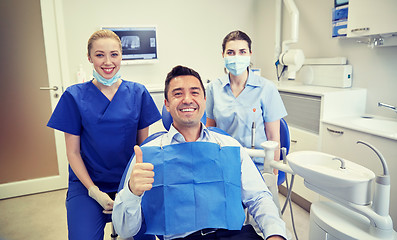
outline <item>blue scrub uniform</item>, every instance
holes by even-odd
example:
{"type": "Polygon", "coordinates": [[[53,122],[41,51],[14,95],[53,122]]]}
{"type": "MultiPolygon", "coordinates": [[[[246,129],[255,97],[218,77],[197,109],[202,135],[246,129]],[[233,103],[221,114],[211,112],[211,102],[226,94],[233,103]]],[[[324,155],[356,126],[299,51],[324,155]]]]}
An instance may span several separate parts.
{"type": "MultiPolygon", "coordinates": [[[[270,81],[262,77],[255,75],[249,68],[249,75],[244,89],[237,98],[234,96],[230,86],[229,76],[226,75],[210,83],[206,89],[206,111],[207,117],[216,121],[217,127],[225,131],[237,140],[245,147],[251,148],[252,125],[254,121],[256,127],[255,136],[255,148],[261,148],[260,144],[267,140],[264,123],[279,120],[287,115],[287,113],[279,93],[275,85],[270,81]]],[[[259,169],[263,169],[263,158],[254,158],[253,160],[259,169]]]]}
{"type": "MultiPolygon", "coordinates": [[[[73,85],[66,90],[62,96],[47,125],[52,128],[71,134],[80,136],[81,155],[88,172],[93,181],[101,191],[108,193],[116,192],[124,170],[133,152],[133,148],[136,144],[137,130],[145,128],[159,120],[161,116],[152,98],[146,88],[140,84],[123,80],[111,102],[91,81],[85,83],[73,85]]],[[[66,203],[68,217],[69,239],[103,239],[103,228],[107,222],[111,221],[111,216],[102,213],[102,207],[93,199],[88,196],[88,191],[82,184],[69,166],[69,186],[66,203]]]]}

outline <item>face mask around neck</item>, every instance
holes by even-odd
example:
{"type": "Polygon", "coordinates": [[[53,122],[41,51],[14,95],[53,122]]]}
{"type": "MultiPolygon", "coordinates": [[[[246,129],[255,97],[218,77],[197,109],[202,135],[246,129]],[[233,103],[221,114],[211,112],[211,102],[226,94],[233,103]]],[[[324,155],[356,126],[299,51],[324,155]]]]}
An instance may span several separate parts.
{"type": "Polygon", "coordinates": [[[94,70],[93,71],[93,76],[97,81],[106,86],[110,86],[112,85],[121,77],[120,70],[110,79],[107,79],[103,77],[98,73],[94,70]]]}

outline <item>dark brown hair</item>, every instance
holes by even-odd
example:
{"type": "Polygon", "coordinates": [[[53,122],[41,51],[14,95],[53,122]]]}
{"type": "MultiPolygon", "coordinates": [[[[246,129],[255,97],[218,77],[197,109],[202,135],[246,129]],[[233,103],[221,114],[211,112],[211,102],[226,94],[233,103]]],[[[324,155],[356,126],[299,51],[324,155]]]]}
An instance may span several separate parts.
{"type": "Polygon", "coordinates": [[[252,42],[248,35],[245,33],[239,30],[238,30],[231,32],[227,35],[226,36],[223,40],[222,47],[222,51],[224,54],[226,45],[229,41],[239,40],[243,40],[247,42],[248,43],[249,51],[252,52],[251,48],[252,42]]]}

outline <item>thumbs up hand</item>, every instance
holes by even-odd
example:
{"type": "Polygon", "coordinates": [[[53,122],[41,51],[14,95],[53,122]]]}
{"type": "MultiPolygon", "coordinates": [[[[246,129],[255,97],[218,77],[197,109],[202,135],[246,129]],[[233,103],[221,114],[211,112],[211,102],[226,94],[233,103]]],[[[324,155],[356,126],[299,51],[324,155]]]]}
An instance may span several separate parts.
{"type": "Polygon", "coordinates": [[[132,193],[136,195],[137,196],[141,196],[144,192],[149,190],[152,188],[152,184],[154,181],[154,170],[153,172],[154,166],[150,163],[144,163],[143,161],[142,152],[139,146],[137,144],[134,148],[136,162],[132,169],[132,170],[129,182],[129,187],[132,193]]]}

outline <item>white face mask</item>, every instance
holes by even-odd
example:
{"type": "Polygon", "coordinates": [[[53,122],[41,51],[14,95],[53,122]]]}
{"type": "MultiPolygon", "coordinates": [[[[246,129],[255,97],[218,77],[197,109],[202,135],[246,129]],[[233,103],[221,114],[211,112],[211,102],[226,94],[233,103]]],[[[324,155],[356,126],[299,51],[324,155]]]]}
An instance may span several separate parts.
{"type": "Polygon", "coordinates": [[[224,57],[225,65],[225,66],[232,75],[238,76],[242,74],[247,68],[250,64],[250,56],[243,56],[235,55],[237,56],[232,56],[224,57]]]}
{"type": "Polygon", "coordinates": [[[93,71],[93,75],[95,79],[99,82],[104,85],[109,86],[113,85],[121,76],[120,71],[117,72],[111,79],[107,79],[103,77],[98,73],[94,70],[93,71]]]}

